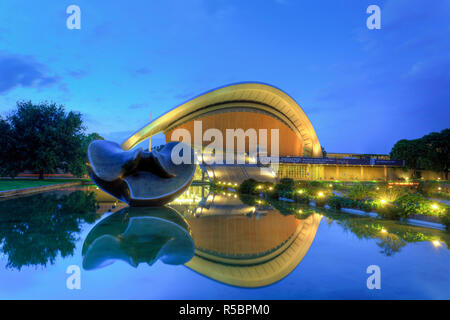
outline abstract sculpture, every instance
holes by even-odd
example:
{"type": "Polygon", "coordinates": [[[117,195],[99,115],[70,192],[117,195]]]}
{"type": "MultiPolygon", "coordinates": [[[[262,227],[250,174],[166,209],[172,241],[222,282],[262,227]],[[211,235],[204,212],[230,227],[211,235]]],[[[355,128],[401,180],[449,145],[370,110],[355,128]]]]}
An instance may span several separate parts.
{"type": "Polygon", "coordinates": [[[153,150],[149,152],[139,148],[128,151],[124,151],[118,143],[104,140],[97,140],[90,144],[88,150],[88,157],[90,165],[89,173],[93,181],[104,191],[131,206],[158,206],[166,204],[184,192],[191,185],[196,168],[193,149],[187,145],[180,142],[171,142],[167,144],[159,151],[153,150]],[[175,164],[173,160],[174,155],[179,159],[189,159],[179,164],[175,164]]]}

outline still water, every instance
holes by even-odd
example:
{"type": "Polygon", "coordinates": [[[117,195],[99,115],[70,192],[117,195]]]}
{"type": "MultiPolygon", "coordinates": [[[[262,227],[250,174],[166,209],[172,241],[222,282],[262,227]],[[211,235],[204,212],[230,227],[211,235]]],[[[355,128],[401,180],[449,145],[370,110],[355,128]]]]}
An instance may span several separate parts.
{"type": "Polygon", "coordinates": [[[193,186],[183,195],[168,206],[161,208],[129,208],[94,187],[67,189],[20,198],[0,201],[0,299],[450,299],[450,234],[442,231],[403,225],[397,222],[362,217],[281,203],[239,197],[233,193],[213,192],[206,186],[193,186]],[[372,265],[380,266],[381,273],[381,289],[368,290],[366,269],[372,265]],[[80,289],[67,289],[68,269],[80,269],[80,289]]]}

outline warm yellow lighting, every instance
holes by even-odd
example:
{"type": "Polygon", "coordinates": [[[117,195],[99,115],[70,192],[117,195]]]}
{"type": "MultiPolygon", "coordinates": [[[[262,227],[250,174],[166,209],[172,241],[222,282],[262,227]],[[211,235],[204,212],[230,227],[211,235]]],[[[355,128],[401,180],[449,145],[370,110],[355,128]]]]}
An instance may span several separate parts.
{"type": "Polygon", "coordinates": [[[433,240],[432,243],[434,247],[438,247],[442,246],[441,242],[437,240],[433,240]]]}
{"type": "Polygon", "coordinates": [[[257,189],[262,189],[262,187],[263,186],[259,185],[258,184],[257,189]]]}
{"type": "Polygon", "coordinates": [[[332,188],[334,186],[331,184],[329,184],[329,187],[332,188]]]}
{"type": "Polygon", "coordinates": [[[299,208],[298,213],[302,213],[304,212],[300,209],[299,208]]]}
{"type": "Polygon", "coordinates": [[[435,203],[434,205],[433,203],[432,208],[434,210],[438,209],[438,207],[435,203]]]}
{"type": "Polygon", "coordinates": [[[303,190],[298,190],[298,193],[301,194],[303,193],[303,190]]]}
{"type": "Polygon", "coordinates": [[[273,189],[273,187],[269,187],[269,190],[272,191],[273,189]]]}
{"type": "Polygon", "coordinates": [[[323,192],[319,192],[318,195],[318,197],[323,197],[324,196],[323,192]]]}
{"type": "Polygon", "coordinates": [[[383,228],[381,230],[382,233],[387,233],[387,230],[383,228]]]}
{"type": "Polygon", "coordinates": [[[387,201],[385,199],[381,199],[380,202],[381,204],[385,204],[387,201]]]}
{"type": "Polygon", "coordinates": [[[442,190],[442,188],[440,187],[438,187],[438,190],[442,190]]]}

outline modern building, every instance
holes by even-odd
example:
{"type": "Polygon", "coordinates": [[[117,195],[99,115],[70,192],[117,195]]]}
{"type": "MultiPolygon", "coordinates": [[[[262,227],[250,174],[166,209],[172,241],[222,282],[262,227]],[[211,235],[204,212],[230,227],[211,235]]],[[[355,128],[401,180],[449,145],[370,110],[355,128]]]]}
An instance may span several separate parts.
{"type": "MultiPolygon", "coordinates": [[[[266,152],[269,157],[276,151],[280,156],[277,177],[288,177],[305,180],[394,180],[409,177],[410,173],[403,169],[403,162],[390,160],[388,155],[378,155],[344,154],[338,153],[328,154],[327,158],[323,158],[320,142],[312,124],[305,113],[296,101],[280,89],[263,83],[240,83],[219,88],[200,95],[178,106],[152,121],[123,142],[122,149],[127,150],[158,133],[164,133],[167,141],[178,141],[179,137],[174,131],[187,132],[192,137],[191,144],[204,148],[211,143],[212,139],[205,139],[203,135],[208,129],[217,129],[224,137],[223,148],[233,139],[232,144],[238,146],[234,136],[227,136],[227,129],[241,129],[245,132],[252,129],[259,133],[261,129],[266,129],[266,140],[258,135],[257,148],[266,152]],[[278,148],[273,148],[272,141],[278,141],[278,148]],[[275,134],[273,129],[278,129],[278,140],[275,134]],[[199,131],[198,123],[201,127],[199,131]]],[[[202,166],[208,173],[210,178],[225,180],[239,182],[250,176],[238,168],[219,166],[202,166]]],[[[436,179],[440,174],[429,172],[422,174],[427,179],[436,179]]],[[[250,152],[250,137],[245,137],[245,151],[250,152]]]]}

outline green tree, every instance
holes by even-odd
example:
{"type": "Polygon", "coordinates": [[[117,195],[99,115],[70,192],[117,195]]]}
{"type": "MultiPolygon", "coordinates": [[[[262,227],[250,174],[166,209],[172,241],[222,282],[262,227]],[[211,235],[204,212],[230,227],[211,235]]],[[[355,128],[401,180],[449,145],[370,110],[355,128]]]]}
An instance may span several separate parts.
{"type": "Polygon", "coordinates": [[[77,176],[82,176],[87,173],[87,166],[88,160],[87,153],[88,147],[90,143],[96,140],[104,140],[104,138],[97,133],[92,133],[82,137],[81,143],[76,150],[73,150],[72,156],[72,160],[68,166],[68,171],[77,176]]]}
{"type": "Polygon", "coordinates": [[[448,172],[450,168],[450,129],[446,129],[438,133],[434,132],[427,135],[422,138],[428,149],[425,165],[427,169],[439,172],[445,172],[445,179],[448,180],[448,172]]]}
{"type": "Polygon", "coordinates": [[[87,158],[86,154],[89,143],[97,139],[102,139],[98,134],[94,133],[86,136],[80,112],[66,112],[64,106],[46,103],[34,104],[30,101],[17,103],[17,109],[5,120],[0,120],[0,128],[2,132],[0,158],[2,170],[1,174],[7,174],[14,177],[20,172],[27,170],[39,173],[39,178],[43,179],[45,173],[55,173],[59,169],[77,176],[81,176],[87,172],[86,168],[87,158]]]}
{"type": "Polygon", "coordinates": [[[448,173],[450,166],[450,129],[446,129],[438,133],[433,132],[419,139],[411,140],[404,139],[397,142],[393,147],[390,154],[391,158],[394,159],[405,160],[405,164],[406,168],[413,169],[415,178],[419,176],[417,170],[423,169],[426,170],[430,170],[438,172],[444,172],[446,176],[446,180],[448,180],[448,173]]]}
{"type": "Polygon", "coordinates": [[[12,133],[12,129],[10,124],[7,120],[0,118],[0,176],[10,175],[14,177],[19,173],[16,168],[17,158],[17,154],[14,149],[15,142],[15,138],[12,133]]]}

